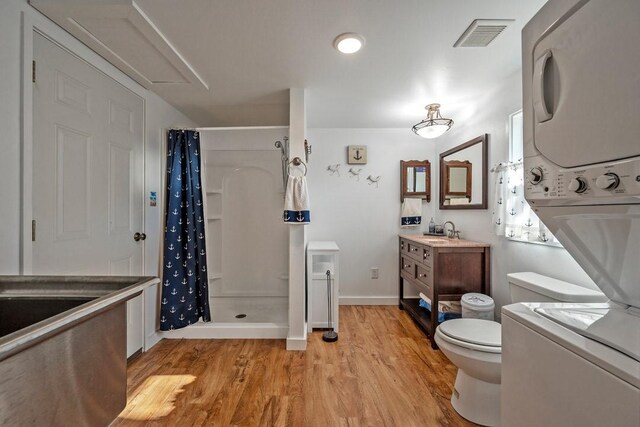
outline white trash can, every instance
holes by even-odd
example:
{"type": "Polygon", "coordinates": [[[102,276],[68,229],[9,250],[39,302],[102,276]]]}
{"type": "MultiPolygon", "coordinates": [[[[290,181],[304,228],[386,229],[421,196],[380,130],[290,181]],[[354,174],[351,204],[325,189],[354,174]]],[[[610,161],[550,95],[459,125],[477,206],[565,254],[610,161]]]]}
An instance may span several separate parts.
{"type": "Polygon", "coordinates": [[[472,318],[490,320],[494,320],[494,311],[495,305],[494,301],[490,296],[478,293],[468,293],[463,295],[461,299],[462,313],[462,318],[472,318]]]}

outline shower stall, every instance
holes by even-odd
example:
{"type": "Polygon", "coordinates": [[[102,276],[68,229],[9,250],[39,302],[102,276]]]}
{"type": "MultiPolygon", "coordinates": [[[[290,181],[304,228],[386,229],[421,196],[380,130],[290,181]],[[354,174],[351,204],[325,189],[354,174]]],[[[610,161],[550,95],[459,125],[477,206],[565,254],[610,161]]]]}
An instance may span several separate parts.
{"type": "Polygon", "coordinates": [[[283,163],[289,127],[249,127],[245,128],[213,128],[199,129],[201,148],[203,190],[206,194],[205,203],[208,283],[212,321],[208,323],[201,322],[179,331],[172,331],[171,335],[192,338],[286,338],[288,331],[288,298],[289,232],[282,219],[284,193],[283,182],[283,163]]]}

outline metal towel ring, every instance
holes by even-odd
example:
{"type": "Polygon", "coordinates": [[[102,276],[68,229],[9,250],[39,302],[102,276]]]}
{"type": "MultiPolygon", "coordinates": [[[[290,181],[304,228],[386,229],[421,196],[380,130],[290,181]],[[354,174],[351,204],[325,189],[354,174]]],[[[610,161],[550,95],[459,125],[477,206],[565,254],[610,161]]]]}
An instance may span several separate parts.
{"type": "MultiPolygon", "coordinates": [[[[305,163],[298,157],[294,157],[289,163],[289,172],[291,168],[292,163],[295,166],[303,166],[304,168],[304,175],[302,176],[306,176],[307,172],[307,167],[305,163]]],[[[290,175],[291,175],[290,171],[289,174],[290,175]]]]}

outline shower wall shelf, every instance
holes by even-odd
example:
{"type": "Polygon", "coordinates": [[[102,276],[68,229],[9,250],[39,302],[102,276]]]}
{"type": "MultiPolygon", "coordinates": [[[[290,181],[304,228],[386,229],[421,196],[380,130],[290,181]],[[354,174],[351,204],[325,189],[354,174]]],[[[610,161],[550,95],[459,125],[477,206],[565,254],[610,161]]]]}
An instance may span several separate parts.
{"type": "Polygon", "coordinates": [[[217,280],[222,278],[223,277],[221,273],[213,273],[208,276],[208,280],[217,280]]]}
{"type": "Polygon", "coordinates": [[[223,193],[222,189],[212,189],[214,190],[210,190],[206,191],[206,194],[223,194],[223,193]]]}
{"type": "Polygon", "coordinates": [[[207,218],[209,221],[213,221],[222,220],[222,216],[212,216],[207,218]]]}

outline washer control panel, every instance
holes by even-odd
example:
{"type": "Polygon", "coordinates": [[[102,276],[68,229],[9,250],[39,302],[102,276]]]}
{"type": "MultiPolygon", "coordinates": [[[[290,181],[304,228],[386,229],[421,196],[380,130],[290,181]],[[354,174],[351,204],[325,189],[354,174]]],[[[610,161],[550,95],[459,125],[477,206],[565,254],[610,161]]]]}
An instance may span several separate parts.
{"type": "Polygon", "coordinates": [[[605,164],[593,165],[568,169],[564,169],[553,164],[541,156],[527,157],[524,164],[525,172],[525,194],[528,201],[542,200],[564,200],[568,201],[580,199],[605,199],[613,197],[637,197],[640,204],[640,157],[605,164]]]}

